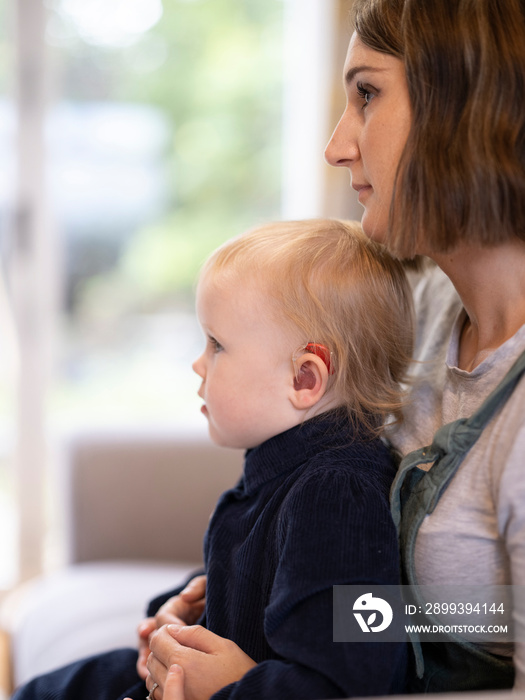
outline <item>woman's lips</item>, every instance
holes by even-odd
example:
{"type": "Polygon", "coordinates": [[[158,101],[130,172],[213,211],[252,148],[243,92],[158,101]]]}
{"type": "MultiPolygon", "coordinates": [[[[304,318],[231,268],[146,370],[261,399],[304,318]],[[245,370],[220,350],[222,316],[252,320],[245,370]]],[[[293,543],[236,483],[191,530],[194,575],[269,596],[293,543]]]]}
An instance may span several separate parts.
{"type": "Polygon", "coordinates": [[[372,187],[369,185],[360,184],[356,184],[351,186],[358,192],[358,198],[361,203],[362,203],[363,199],[372,191],[372,187]]]}

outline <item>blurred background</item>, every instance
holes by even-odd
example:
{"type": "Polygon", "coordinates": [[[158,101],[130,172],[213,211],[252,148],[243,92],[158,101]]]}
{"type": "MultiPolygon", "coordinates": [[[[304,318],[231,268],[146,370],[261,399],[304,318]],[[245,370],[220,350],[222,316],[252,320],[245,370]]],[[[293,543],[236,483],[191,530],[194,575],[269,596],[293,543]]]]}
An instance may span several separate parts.
{"type": "Polygon", "coordinates": [[[193,311],[193,288],[199,266],[210,251],[227,238],[266,220],[320,216],[361,216],[348,187],[348,174],[327,168],[322,150],[343,108],[342,67],[349,34],[349,0],[0,0],[0,591],[56,565],[61,556],[54,522],[56,447],[65,436],[80,431],[206,431],[196,395],[199,381],[190,369],[203,344],[193,311]]]}

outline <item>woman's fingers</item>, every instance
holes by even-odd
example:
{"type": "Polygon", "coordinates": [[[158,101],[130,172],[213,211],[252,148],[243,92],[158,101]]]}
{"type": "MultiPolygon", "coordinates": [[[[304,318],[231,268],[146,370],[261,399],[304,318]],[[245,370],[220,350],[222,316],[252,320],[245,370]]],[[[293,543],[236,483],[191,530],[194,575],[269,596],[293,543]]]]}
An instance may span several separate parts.
{"type": "MultiPolygon", "coordinates": [[[[159,685],[155,693],[164,700],[186,700],[184,685],[184,673],[182,668],[174,663],[168,670],[163,692],[161,690],[159,685]]],[[[126,698],[123,700],[131,700],[131,698],[126,698]]]]}
{"type": "Polygon", "coordinates": [[[162,700],[185,700],[184,685],[184,673],[182,668],[178,665],[174,664],[169,669],[166,678],[166,682],[163,693],[162,700]]]}
{"type": "Polygon", "coordinates": [[[166,629],[170,636],[183,646],[192,648],[192,649],[206,653],[212,653],[217,651],[218,645],[220,646],[224,640],[200,625],[188,626],[182,626],[174,624],[169,624],[166,629]]]}
{"type": "Polygon", "coordinates": [[[184,668],[185,693],[188,700],[207,700],[221,688],[240,679],[257,664],[232,641],[221,637],[200,626],[185,627],[176,625],[169,625],[152,634],[150,641],[151,654],[148,660],[148,669],[153,680],[164,688],[168,669],[175,664],[184,668]]]}

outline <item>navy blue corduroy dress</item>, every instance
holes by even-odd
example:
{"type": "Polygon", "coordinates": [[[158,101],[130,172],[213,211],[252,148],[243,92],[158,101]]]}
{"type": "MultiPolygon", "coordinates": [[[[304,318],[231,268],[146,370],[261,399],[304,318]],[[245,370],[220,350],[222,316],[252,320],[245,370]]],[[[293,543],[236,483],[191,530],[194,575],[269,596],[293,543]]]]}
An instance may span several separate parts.
{"type": "MultiPolygon", "coordinates": [[[[395,469],[388,450],[380,440],[360,440],[344,418],[335,411],[310,420],[275,437],[247,452],[243,475],[239,483],[221,496],[205,536],[205,560],[208,579],[205,625],[210,630],[237,643],[258,664],[239,681],[220,690],[213,699],[250,700],[313,699],[386,694],[402,691],[405,675],[406,649],[404,644],[384,643],[333,643],[332,638],[332,586],[336,584],[394,584],[399,582],[399,563],[395,530],[390,513],[388,496],[395,469]]],[[[16,700],[94,700],[116,700],[127,695],[143,699],[147,692],[134,673],[136,654],[131,650],[121,650],[72,665],[31,682],[15,695],[16,700]]]]}

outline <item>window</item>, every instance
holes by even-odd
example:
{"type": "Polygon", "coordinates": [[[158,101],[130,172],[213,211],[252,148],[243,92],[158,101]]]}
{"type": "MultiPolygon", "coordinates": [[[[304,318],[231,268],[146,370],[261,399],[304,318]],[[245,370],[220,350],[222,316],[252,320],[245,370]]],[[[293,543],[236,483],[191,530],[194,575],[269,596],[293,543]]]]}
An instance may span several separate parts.
{"type": "MultiPolygon", "coordinates": [[[[25,579],[42,568],[43,533],[48,533],[55,509],[44,505],[54,486],[55,448],[69,432],[83,430],[206,430],[196,394],[199,382],[190,367],[203,342],[193,314],[193,286],[198,269],[208,253],[222,241],[264,220],[328,214],[323,189],[323,146],[333,124],[321,107],[334,90],[336,17],[349,0],[61,0],[0,0],[0,76],[0,153],[4,186],[0,195],[5,293],[0,285],[0,322],[9,342],[2,346],[0,387],[0,512],[9,514],[1,499],[12,490],[12,466],[15,462],[19,496],[11,511],[19,520],[20,575],[25,579]],[[14,67],[7,62],[10,50],[19,57],[14,67]],[[10,104],[9,95],[16,95],[16,109],[10,104]]],[[[13,517],[3,525],[4,561],[13,559],[13,517]]],[[[47,547],[48,561],[56,561],[53,547],[47,547]]]]}
{"type": "Polygon", "coordinates": [[[61,426],[162,423],[171,426],[180,421],[203,421],[197,409],[197,378],[192,376],[191,363],[202,341],[193,316],[193,285],[201,262],[215,246],[258,221],[280,216],[281,164],[282,0],[203,0],[164,2],[158,0],[108,1],[56,0],[50,6],[47,37],[58,79],[58,96],[50,116],[49,133],[52,200],[61,239],[63,281],[61,319],[62,342],[51,409],[53,420],[61,426]]]}

